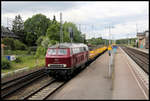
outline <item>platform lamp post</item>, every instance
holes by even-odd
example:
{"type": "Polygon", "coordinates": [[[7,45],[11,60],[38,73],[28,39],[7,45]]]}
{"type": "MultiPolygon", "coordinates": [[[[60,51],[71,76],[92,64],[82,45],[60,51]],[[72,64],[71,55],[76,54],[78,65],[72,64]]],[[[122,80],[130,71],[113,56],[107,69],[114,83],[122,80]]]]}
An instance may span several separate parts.
{"type": "MultiPolygon", "coordinates": [[[[104,28],[104,32],[107,33],[106,28],[105,26],[104,28]]],[[[105,44],[107,47],[107,39],[105,39],[105,44]]],[[[104,34],[103,36],[105,36],[104,34]]]]}
{"type": "MultiPolygon", "coordinates": [[[[112,76],[112,70],[113,58],[113,54],[111,54],[112,53],[114,52],[111,52],[113,50],[109,50],[110,52],[110,55],[111,53],[109,60],[108,73],[108,77],[111,78],[112,76]]],[[[111,34],[111,28],[115,28],[114,27],[109,25],[108,27],[105,27],[109,29],[109,45],[111,45],[111,38],[110,40],[111,36],[110,38],[111,34]]]]}
{"type": "MultiPolygon", "coordinates": [[[[102,39],[102,36],[100,32],[99,35],[100,33],[100,38],[102,39]]],[[[102,44],[104,44],[103,41],[102,44]]],[[[101,40],[101,41],[102,41],[102,40],[101,40]]]]}
{"type": "Polygon", "coordinates": [[[104,27],[109,29],[109,46],[111,43],[111,28],[115,28],[114,27],[110,25],[108,27],[104,27]]]}
{"type": "MultiPolygon", "coordinates": [[[[139,45],[139,37],[136,41],[136,44],[138,45],[136,45],[138,49],[139,45]]],[[[136,22],[136,34],[138,34],[138,27],[136,22]]]]}
{"type": "Polygon", "coordinates": [[[109,30],[109,45],[111,45],[111,39],[110,38],[111,34],[110,25],[108,26],[109,30]]]}
{"type": "Polygon", "coordinates": [[[127,35],[128,43],[127,43],[129,46],[129,32],[127,35]]]}

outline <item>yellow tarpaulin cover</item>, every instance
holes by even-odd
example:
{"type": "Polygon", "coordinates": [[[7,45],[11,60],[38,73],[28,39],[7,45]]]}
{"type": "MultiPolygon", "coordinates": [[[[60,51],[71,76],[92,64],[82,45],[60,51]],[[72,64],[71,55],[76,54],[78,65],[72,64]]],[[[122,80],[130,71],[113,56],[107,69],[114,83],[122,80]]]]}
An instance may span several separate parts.
{"type": "Polygon", "coordinates": [[[112,50],[112,48],[110,44],[108,47],[108,50],[112,50]]]}

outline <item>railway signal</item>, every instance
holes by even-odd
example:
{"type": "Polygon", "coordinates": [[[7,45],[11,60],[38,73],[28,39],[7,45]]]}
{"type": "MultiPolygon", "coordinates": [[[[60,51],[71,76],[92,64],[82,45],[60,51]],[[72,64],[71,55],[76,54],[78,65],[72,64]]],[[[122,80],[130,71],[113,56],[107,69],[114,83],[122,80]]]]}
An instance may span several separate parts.
{"type": "Polygon", "coordinates": [[[71,44],[73,40],[73,31],[72,27],[69,27],[68,30],[70,34],[71,44]]]}

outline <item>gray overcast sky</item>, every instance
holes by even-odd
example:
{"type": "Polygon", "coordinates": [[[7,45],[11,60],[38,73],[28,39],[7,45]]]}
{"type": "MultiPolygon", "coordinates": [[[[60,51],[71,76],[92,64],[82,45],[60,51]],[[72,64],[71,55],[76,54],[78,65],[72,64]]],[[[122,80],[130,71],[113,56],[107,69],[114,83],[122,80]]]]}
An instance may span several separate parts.
{"type": "Polygon", "coordinates": [[[86,34],[86,38],[98,37],[102,36],[104,38],[114,38],[112,39],[125,38],[129,34],[128,38],[129,37],[135,37],[136,33],[136,23],[137,25],[138,31],[141,31],[148,30],[149,26],[149,8],[149,3],[145,1],[141,2],[136,1],[132,2],[123,1],[125,2],[114,1],[104,2],[105,1],[99,2],[100,1],[89,2],[77,1],[79,2],[72,1],[74,2],[64,1],[60,2],[60,1],[55,2],[53,1],[50,2],[46,1],[42,2],[42,1],[37,2],[13,1],[14,2],[6,1],[2,1],[2,18],[1,16],[2,23],[0,23],[4,26],[11,25],[12,18],[13,19],[14,19],[16,15],[20,14],[23,20],[25,20],[35,14],[40,13],[45,14],[48,18],[52,19],[54,14],[56,16],[56,20],[59,21],[59,15],[61,11],[63,15],[63,22],[66,21],[70,21],[74,23],[79,27],[79,24],[81,24],[81,31],[86,34]],[[108,25],[114,26],[111,30],[111,37],[109,37],[108,25]],[[7,17],[8,19],[8,24],[7,21],[7,17]]]}

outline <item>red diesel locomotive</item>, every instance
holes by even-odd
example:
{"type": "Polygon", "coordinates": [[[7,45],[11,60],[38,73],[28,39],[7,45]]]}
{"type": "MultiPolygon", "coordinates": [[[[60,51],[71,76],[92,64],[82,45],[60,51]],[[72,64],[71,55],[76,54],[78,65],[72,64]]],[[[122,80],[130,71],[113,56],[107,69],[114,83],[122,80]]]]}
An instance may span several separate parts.
{"type": "Polygon", "coordinates": [[[57,44],[48,48],[45,60],[46,62],[46,67],[47,67],[46,69],[49,74],[55,77],[58,77],[69,78],[73,72],[77,69],[82,67],[88,60],[89,55],[88,46],[84,44],[74,43],[60,43],[62,44],[57,44]]]}

